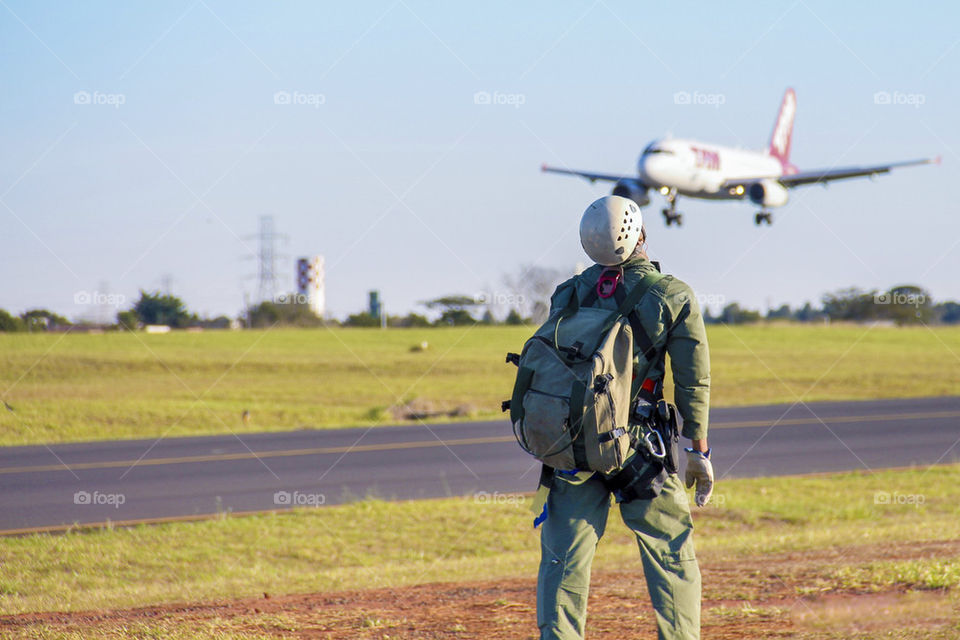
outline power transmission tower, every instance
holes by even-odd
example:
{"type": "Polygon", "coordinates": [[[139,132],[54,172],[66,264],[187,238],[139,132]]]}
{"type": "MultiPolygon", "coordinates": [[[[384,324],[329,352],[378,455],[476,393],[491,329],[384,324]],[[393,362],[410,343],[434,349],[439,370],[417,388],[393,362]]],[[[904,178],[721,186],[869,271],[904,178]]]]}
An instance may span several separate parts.
{"type": "Polygon", "coordinates": [[[259,247],[256,253],[244,255],[244,259],[257,261],[257,273],[244,276],[241,280],[248,281],[257,278],[257,286],[255,295],[250,295],[245,284],[241,284],[244,309],[249,310],[251,304],[256,305],[265,302],[275,302],[280,294],[284,293],[280,288],[278,275],[287,256],[279,251],[279,244],[288,242],[288,236],[275,231],[273,217],[269,215],[260,216],[260,230],[258,234],[244,237],[248,240],[257,239],[259,247]]]}
{"type": "Polygon", "coordinates": [[[258,279],[257,298],[258,302],[274,301],[277,294],[277,286],[276,261],[277,257],[276,244],[279,237],[274,230],[273,217],[268,215],[260,218],[259,248],[258,261],[258,279]]]}

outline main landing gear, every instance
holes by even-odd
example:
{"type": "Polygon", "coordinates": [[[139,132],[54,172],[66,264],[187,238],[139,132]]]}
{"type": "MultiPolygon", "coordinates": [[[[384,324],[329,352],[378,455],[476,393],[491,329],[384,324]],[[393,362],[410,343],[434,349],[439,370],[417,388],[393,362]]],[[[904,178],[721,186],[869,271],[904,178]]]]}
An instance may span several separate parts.
{"type": "Polygon", "coordinates": [[[668,204],[667,208],[662,209],[662,214],[664,217],[666,226],[668,227],[675,223],[678,227],[682,225],[683,215],[680,213],[676,212],[676,204],[677,196],[676,189],[671,189],[667,195],[666,193],[666,199],[668,204]]]}
{"type": "Polygon", "coordinates": [[[760,211],[755,214],[755,225],[760,226],[764,221],[768,226],[772,224],[772,213],[767,211],[760,211]]]}

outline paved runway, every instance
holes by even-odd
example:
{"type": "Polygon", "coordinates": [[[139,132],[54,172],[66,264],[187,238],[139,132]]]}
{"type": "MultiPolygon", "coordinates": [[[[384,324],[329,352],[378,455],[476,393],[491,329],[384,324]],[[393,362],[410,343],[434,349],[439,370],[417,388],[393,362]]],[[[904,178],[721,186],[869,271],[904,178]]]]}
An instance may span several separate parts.
{"type": "MultiPolygon", "coordinates": [[[[500,492],[533,491],[540,467],[515,444],[507,421],[486,422],[271,433],[0,448],[0,533],[73,524],[206,515],[224,511],[238,512],[287,508],[296,505],[333,504],[373,496],[391,500],[500,492]]],[[[717,478],[790,474],[954,462],[960,462],[960,397],[714,409],[711,413],[710,439],[717,478]]]]}

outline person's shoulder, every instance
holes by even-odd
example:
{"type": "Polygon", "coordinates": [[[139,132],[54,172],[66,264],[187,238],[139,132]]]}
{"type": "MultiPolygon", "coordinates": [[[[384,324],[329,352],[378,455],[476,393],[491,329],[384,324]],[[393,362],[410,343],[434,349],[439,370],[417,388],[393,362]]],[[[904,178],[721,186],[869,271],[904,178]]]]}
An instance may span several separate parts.
{"type": "Polygon", "coordinates": [[[556,288],[557,292],[569,287],[577,285],[581,283],[595,283],[602,272],[603,267],[595,264],[587,268],[580,273],[572,276],[559,284],[556,288]]]}
{"type": "Polygon", "coordinates": [[[675,314],[680,313],[682,309],[688,308],[695,311],[699,308],[696,295],[691,286],[684,281],[672,275],[666,275],[661,281],[661,297],[665,305],[675,314]]]}
{"type": "Polygon", "coordinates": [[[624,269],[631,273],[632,278],[639,280],[650,274],[657,274],[660,276],[651,288],[655,290],[676,290],[689,289],[688,285],[684,282],[671,274],[660,271],[659,265],[647,260],[626,264],[624,269]]]}
{"type": "Polygon", "coordinates": [[[692,292],[692,287],[679,278],[671,274],[665,274],[661,280],[664,289],[673,292],[692,292]]]}
{"type": "Polygon", "coordinates": [[[664,304],[671,308],[681,306],[694,298],[693,290],[686,282],[671,274],[658,271],[651,263],[647,263],[650,267],[636,269],[636,276],[642,277],[650,273],[660,273],[660,278],[650,286],[651,297],[659,302],[657,304],[664,304]]]}
{"type": "MultiPolygon", "coordinates": [[[[561,303],[565,303],[571,291],[576,291],[577,287],[594,267],[590,267],[579,274],[575,274],[557,285],[551,297],[551,304],[561,303]]],[[[599,274],[592,276],[595,280],[599,274]]]]}
{"type": "Polygon", "coordinates": [[[597,264],[593,264],[585,269],[580,273],[572,277],[572,279],[596,280],[607,267],[597,264]]]}

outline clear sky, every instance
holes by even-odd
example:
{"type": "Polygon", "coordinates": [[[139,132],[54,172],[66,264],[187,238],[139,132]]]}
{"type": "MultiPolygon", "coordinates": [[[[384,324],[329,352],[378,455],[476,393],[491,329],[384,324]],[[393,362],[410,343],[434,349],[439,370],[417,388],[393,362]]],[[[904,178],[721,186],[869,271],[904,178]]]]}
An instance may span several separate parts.
{"type": "MultiPolygon", "coordinates": [[[[174,292],[201,314],[237,314],[255,287],[258,217],[269,213],[289,241],[279,249],[291,258],[316,253],[327,257],[328,310],[338,318],[364,308],[367,289],[380,289],[390,314],[422,309],[416,302],[445,293],[499,292],[503,275],[528,262],[567,270],[584,258],[576,233],[580,212],[610,187],[538,172],[541,163],[630,174],[645,143],[666,133],[747,147],[765,148],[783,90],[792,85],[799,96],[791,159],[802,169],[942,156],[943,166],[904,169],[887,176],[795,190],[770,227],[754,227],[752,204],[680,200],[685,227],[664,227],[659,196],[645,212],[652,254],[702,294],[755,306],[817,300],[823,292],[851,285],[879,289],[906,282],[927,286],[937,299],[960,299],[960,221],[953,189],[960,177],[960,132],[957,125],[960,59],[959,7],[952,3],[847,3],[802,1],[778,3],[496,2],[243,2],[220,0],[79,3],[2,0],[0,4],[0,220],[0,306],[15,312],[42,306],[75,317],[91,313],[80,293],[111,293],[130,303],[139,288],[158,289],[168,277],[174,292]],[[676,105],[677,91],[722,97],[720,105],[676,105]],[[496,93],[505,104],[475,104],[477,91],[496,93]],[[901,97],[898,104],[876,104],[879,90],[901,97]],[[288,92],[291,104],[277,104],[276,92],[288,92]]],[[[280,268],[282,288],[293,288],[292,259],[280,268]]]]}

